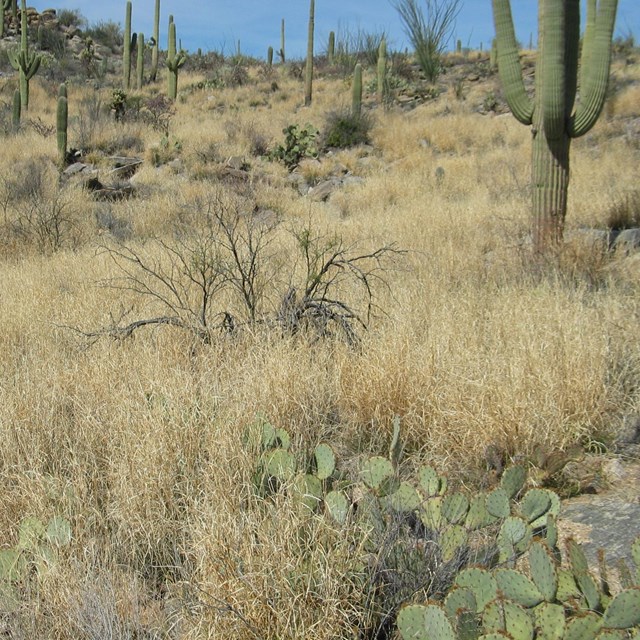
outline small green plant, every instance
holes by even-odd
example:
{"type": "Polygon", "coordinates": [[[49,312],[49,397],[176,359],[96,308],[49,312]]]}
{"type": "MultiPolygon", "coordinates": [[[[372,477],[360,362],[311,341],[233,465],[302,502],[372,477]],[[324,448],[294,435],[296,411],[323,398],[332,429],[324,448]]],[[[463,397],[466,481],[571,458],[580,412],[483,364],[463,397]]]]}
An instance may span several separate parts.
{"type": "Polygon", "coordinates": [[[304,157],[315,158],[318,156],[318,149],[316,143],[319,132],[312,124],[307,124],[303,126],[299,125],[290,125],[283,130],[285,137],[284,143],[277,146],[273,149],[269,155],[270,159],[282,162],[291,170],[297,166],[304,157]]]}
{"type": "Polygon", "coordinates": [[[122,89],[114,89],[112,92],[111,100],[109,104],[109,109],[114,113],[114,117],[116,121],[121,121],[124,116],[126,111],[127,95],[122,89]]]}
{"type": "Polygon", "coordinates": [[[23,519],[19,527],[17,544],[11,548],[0,550],[0,597],[3,603],[3,608],[11,610],[15,609],[19,606],[20,598],[20,589],[27,581],[35,576],[42,577],[58,560],[59,550],[70,544],[72,537],[71,527],[68,521],[61,517],[55,516],[45,524],[36,517],[28,517],[23,519]]]}

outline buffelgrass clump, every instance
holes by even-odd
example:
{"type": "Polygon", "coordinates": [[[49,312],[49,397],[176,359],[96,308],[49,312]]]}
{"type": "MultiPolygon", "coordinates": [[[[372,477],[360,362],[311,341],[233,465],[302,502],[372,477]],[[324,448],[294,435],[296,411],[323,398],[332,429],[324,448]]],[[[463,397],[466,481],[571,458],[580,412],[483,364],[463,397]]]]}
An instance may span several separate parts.
{"type": "Polygon", "coordinates": [[[608,212],[606,223],[607,228],[614,230],[620,230],[640,227],[640,191],[636,190],[620,198],[611,206],[608,212]]]}
{"type": "Polygon", "coordinates": [[[365,113],[355,114],[349,110],[345,109],[340,111],[336,111],[329,113],[326,119],[324,131],[322,138],[322,148],[346,148],[369,143],[372,124],[372,120],[369,115],[365,113]]]}

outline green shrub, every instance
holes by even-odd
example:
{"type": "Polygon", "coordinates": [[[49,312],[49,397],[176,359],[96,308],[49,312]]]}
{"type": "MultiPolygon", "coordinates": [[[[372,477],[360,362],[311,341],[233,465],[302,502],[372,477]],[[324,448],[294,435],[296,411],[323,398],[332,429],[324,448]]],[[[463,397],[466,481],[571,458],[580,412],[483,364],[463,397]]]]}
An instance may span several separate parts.
{"type": "Polygon", "coordinates": [[[325,148],[346,148],[362,144],[367,144],[370,140],[369,134],[371,129],[372,123],[370,118],[365,112],[358,115],[352,113],[348,110],[344,110],[337,112],[332,112],[327,117],[322,147],[325,148]]]}

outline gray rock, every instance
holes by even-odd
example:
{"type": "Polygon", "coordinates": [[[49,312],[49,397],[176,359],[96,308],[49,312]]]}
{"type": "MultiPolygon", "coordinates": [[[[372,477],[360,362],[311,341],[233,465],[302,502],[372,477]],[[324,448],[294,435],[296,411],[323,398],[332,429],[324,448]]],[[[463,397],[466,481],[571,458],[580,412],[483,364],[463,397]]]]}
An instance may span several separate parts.
{"type": "Polygon", "coordinates": [[[77,162],[68,166],[63,172],[64,176],[69,176],[74,175],[80,173],[84,171],[88,168],[87,164],[81,162],[77,162]]]}
{"type": "Polygon", "coordinates": [[[342,185],[345,186],[361,185],[365,182],[364,178],[358,176],[350,175],[346,175],[342,180],[342,185]]]}
{"type": "Polygon", "coordinates": [[[613,247],[614,251],[624,253],[625,255],[637,250],[640,248],[640,228],[632,228],[630,229],[625,229],[618,234],[613,242],[613,247]]]}
{"type": "Polygon", "coordinates": [[[316,202],[324,201],[328,200],[333,192],[337,189],[340,184],[339,180],[333,178],[324,181],[309,190],[308,194],[311,199],[316,202]]]}

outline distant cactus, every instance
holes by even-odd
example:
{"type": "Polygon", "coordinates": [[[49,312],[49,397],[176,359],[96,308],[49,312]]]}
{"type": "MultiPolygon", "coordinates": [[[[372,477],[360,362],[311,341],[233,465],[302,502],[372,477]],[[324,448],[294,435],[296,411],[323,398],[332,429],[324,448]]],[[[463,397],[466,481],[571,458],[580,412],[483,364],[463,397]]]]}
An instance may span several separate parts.
{"type": "Polygon", "coordinates": [[[356,63],[354,70],[352,92],[352,115],[355,117],[360,117],[361,113],[362,95],[362,67],[360,63],[356,63]]]}
{"type": "Polygon", "coordinates": [[[308,31],[307,54],[305,72],[305,93],[304,102],[305,106],[310,106],[312,99],[313,64],[314,40],[315,0],[310,0],[308,31]]]}
{"type": "Polygon", "coordinates": [[[131,43],[132,37],[131,28],[132,4],[130,0],[128,0],[126,6],[123,51],[123,88],[126,92],[130,88],[131,66],[131,43]]]}
{"type": "Polygon", "coordinates": [[[172,16],[170,16],[169,28],[168,49],[166,64],[169,71],[168,78],[168,96],[171,100],[175,100],[177,96],[178,76],[179,69],[183,66],[186,60],[186,54],[181,50],[176,53],[176,27],[172,16]]]}
{"type": "Polygon", "coordinates": [[[271,68],[273,64],[273,47],[269,45],[267,52],[267,64],[269,68],[271,68]]]}
{"type": "Polygon", "coordinates": [[[5,15],[7,11],[11,8],[11,0],[0,0],[0,37],[4,37],[5,21],[5,15]]]}
{"type": "Polygon", "coordinates": [[[41,62],[41,55],[34,52],[29,52],[28,41],[28,26],[26,4],[26,0],[22,0],[21,11],[21,44],[20,48],[9,53],[9,60],[13,68],[20,72],[20,84],[21,104],[23,109],[28,110],[29,104],[29,82],[38,70],[41,62]]]}
{"type": "Polygon", "coordinates": [[[335,51],[335,31],[330,31],[328,39],[327,56],[327,61],[329,65],[333,65],[334,61],[335,51]]]}
{"type": "Polygon", "coordinates": [[[66,163],[67,149],[68,106],[68,103],[66,87],[63,83],[60,87],[57,105],[56,130],[57,134],[57,146],[60,165],[62,166],[66,163]]]}
{"type": "Polygon", "coordinates": [[[490,52],[490,68],[493,72],[497,69],[498,51],[497,39],[495,37],[492,41],[492,44],[490,52]]]}
{"type": "Polygon", "coordinates": [[[137,53],[136,76],[136,86],[138,90],[142,90],[144,79],[144,51],[145,41],[143,33],[139,33],[137,39],[137,53]]]}
{"type": "Polygon", "coordinates": [[[377,73],[377,93],[379,102],[383,103],[386,96],[386,84],[387,86],[386,77],[386,41],[384,37],[381,40],[378,50],[377,73]]]}
{"type": "Polygon", "coordinates": [[[160,0],[155,0],[154,22],[153,35],[152,57],[151,62],[151,69],[150,78],[154,83],[157,77],[159,48],[160,12],[160,0]]]}
{"type": "Polygon", "coordinates": [[[280,58],[282,63],[284,64],[286,60],[285,55],[285,22],[284,17],[281,21],[281,45],[278,54],[280,58]]]}
{"type": "Polygon", "coordinates": [[[539,30],[541,34],[537,56],[535,80],[535,96],[531,99],[525,89],[509,0],[493,0],[493,12],[498,45],[498,68],[508,104],[517,120],[533,128],[532,171],[533,248],[535,252],[540,253],[558,246],[562,240],[567,207],[569,176],[569,156],[571,140],[588,132],[596,122],[604,105],[610,68],[612,37],[617,9],[617,0],[589,0],[580,62],[579,2],[568,3],[563,0],[541,0],[539,30]]]}
{"type": "Polygon", "coordinates": [[[462,41],[459,39],[457,39],[456,46],[456,51],[457,53],[461,53],[462,51],[462,41]]]}

